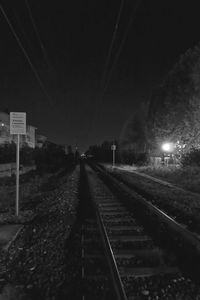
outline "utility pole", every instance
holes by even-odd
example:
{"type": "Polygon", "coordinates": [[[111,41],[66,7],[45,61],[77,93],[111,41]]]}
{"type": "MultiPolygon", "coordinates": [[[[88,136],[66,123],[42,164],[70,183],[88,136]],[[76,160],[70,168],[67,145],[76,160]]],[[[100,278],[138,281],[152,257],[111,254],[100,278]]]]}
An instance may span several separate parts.
{"type": "Polygon", "coordinates": [[[116,146],[114,143],[111,147],[112,153],[113,154],[112,165],[113,169],[115,166],[115,156],[116,146]]]}
{"type": "Polygon", "coordinates": [[[18,218],[19,214],[19,176],[20,156],[20,135],[26,135],[26,113],[24,112],[10,112],[10,134],[13,134],[17,136],[16,158],[16,215],[18,218]]]}

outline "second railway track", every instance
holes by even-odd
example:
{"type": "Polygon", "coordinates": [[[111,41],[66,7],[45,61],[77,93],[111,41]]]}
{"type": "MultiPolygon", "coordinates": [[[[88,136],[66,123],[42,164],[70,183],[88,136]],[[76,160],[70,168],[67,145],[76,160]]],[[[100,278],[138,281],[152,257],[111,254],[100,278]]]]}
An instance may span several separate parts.
{"type": "MultiPolygon", "coordinates": [[[[171,245],[164,246],[166,243],[159,242],[159,234],[161,234],[163,240],[171,242],[167,229],[162,230],[164,225],[161,221],[158,232],[152,233],[157,225],[158,228],[158,221],[151,212],[142,211],[137,202],[131,204],[131,210],[129,205],[131,196],[127,191],[120,192],[123,188],[116,188],[116,182],[111,184],[111,178],[107,181],[105,174],[101,174],[101,170],[86,166],[86,174],[88,181],[90,194],[93,201],[98,223],[103,241],[103,246],[115,290],[115,299],[200,299],[200,285],[181,267],[181,263],[177,257],[177,253],[171,245]],[[106,183],[109,183],[109,189],[106,183]]],[[[189,254],[193,255],[189,246],[187,250],[189,254]]],[[[175,238],[174,244],[176,241],[180,245],[180,240],[175,238]]],[[[187,253],[184,248],[184,253],[187,253]]]]}

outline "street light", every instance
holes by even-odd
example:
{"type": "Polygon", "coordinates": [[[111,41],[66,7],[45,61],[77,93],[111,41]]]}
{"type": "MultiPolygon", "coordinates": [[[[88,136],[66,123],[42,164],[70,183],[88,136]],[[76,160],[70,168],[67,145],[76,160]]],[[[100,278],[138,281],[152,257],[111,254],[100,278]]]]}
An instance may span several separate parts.
{"type": "Polygon", "coordinates": [[[172,143],[165,143],[163,144],[162,145],[162,150],[166,152],[173,152],[174,146],[172,143]]]}
{"type": "MultiPolygon", "coordinates": [[[[174,150],[174,145],[173,143],[165,142],[167,143],[163,143],[161,147],[163,151],[163,158],[162,162],[164,165],[165,159],[165,152],[169,153],[171,154],[170,156],[172,157],[172,153],[174,150]]],[[[167,167],[168,165],[168,159],[167,161],[167,167]]]]}

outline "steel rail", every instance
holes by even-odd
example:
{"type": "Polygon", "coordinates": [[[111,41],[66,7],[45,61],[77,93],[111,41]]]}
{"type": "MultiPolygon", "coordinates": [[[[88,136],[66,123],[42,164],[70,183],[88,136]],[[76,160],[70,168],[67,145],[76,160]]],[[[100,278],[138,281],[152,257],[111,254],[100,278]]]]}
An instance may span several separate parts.
{"type": "Polygon", "coordinates": [[[105,254],[108,264],[110,272],[112,282],[113,286],[116,296],[116,300],[128,300],[124,288],[118,269],[117,265],[108,236],[101,216],[97,202],[91,197],[91,193],[86,170],[84,165],[82,165],[82,171],[83,171],[86,178],[87,184],[89,189],[90,199],[92,202],[95,214],[97,219],[97,223],[99,228],[100,234],[102,241],[105,254]]]}
{"type": "Polygon", "coordinates": [[[157,207],[155,206],[139,194],[135,192],[133,188],[128,187],[125,183],[114,177],[110,174],[104,169],[96,165],[91,164],[93,165],[89,165],[94,169],[101,175],[105,176],[107,180],[109,180],[112,185],[120,192],[124,192],[125,193],[135,201],[139,204],[141,205],[141,204],[157,217],[158,217],[161,222],[167,224],[169,228],[180,235],[189,245],[193,247],[197,254],[200,256],[200,239],[197,235],[190,231],[179,223],[177,222],[164,212],[157,207]],[[136,196],[138,197],[134,197],[133,192],[138,195],[136,196]]]}
{"type": "Polygon", "coordinates": [[[111,274],[111,276],[113,284],[116,294],[118,300],[126,300],[128,299],[125,292],[123,284],[121,280],[121,279],[117,265],[112,249],[103,221],[101,215],[99,211],[98,205],[94,200],[94,204],[97,220],[97,221],[100,231],[101,236],[103,241],[105,253],[109,266],[111,274]]]}

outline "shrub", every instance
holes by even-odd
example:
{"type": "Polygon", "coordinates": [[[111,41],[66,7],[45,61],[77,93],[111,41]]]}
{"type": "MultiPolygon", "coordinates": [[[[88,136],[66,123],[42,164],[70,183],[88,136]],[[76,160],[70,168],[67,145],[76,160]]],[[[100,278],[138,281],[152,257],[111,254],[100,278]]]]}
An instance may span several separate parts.
{"type": "Polygon", "coordinates": [[[196,166],[200,167],[200,149],[192,148],[191,150],[183,155],[181,159],[181,163],[183,167],[188,166],[196,166]]]}
{"type": "Polygon", "coordinates": [[[121,162],[127,164],[131,165],[134,164],[139,166],[146,165],[149,161],[149,157],[148,153],[144,152],[140,153],[136,153],[131,150],[124,150],[122,151],[121,152],[121,162]]]}
{"type": "Polygon", "coordinates": [[[34,149],[27,146],[25,146],[20,149],[20,163],[24,165],[30,165],[34,164],[34,151],[35,151],[34,149]]]}
{"type": "Polygon", "coordinates": [[[0,162],[1,164],[5,163],[9,163],[17,161],[16,160],[16,147],[15,143],[10,143],[12,144],[5,144],[0,146],[0,162]]]}
{"type": "Polygon", "coordinates": [[[123,150],[121,151],[121,155],[120,160],[121,158],[121,163],[131,165],[134,163],[134,154],[131,150],[127,149],[129,150],[123,150]]]}
{"type": "Polygon", "coordinates": [[[134,163],[139,166],[141,166],[145,165],[149,163],[149,157],[148,153],[144,152],[145,153],[139,153],[135,155],[134,159],[134,163]]]}
{"type": "Polygon", "coordinates": [[[68,167],[69,163],[67,160],[67,157],[64,151],[61,146],[51,143],[48,144],[44,147],[35,149],[35,163],[38,171],[44,172],[48,171],[53,172],[58,170],[61,168],[68,167]]]}

